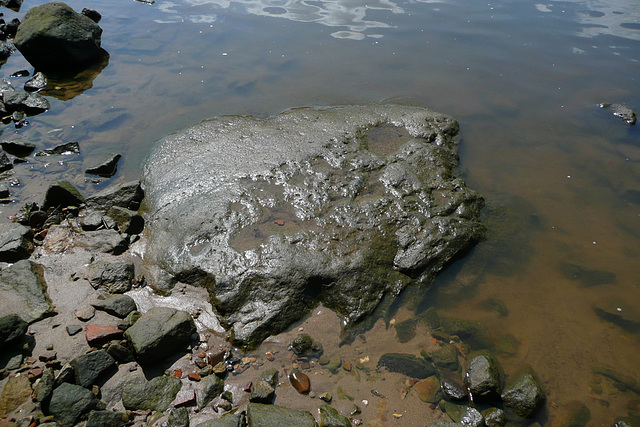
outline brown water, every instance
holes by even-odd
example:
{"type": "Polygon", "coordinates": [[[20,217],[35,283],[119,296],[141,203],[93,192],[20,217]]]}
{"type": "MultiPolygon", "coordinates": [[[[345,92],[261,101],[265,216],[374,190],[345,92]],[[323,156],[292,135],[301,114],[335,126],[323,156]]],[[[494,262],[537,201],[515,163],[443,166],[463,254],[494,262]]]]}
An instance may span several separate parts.
{"type": "MultiPolygon", "coordinates": [[[[84,2],[69,1],[77,11],[89,5],[102,13],[103,47],[111,54],[107,66],[72,83],[58,82],[49,94],[52,110],[35,117],[22,129],[5,126],[2,139],[26,139],[44,148],[72,140],[80,141],[81,156],[31,158],[8,174],[22,183],[10,188],[16,203],[0,207],[2,217],[13,214],[24,201],[40,201],[49,182],[68,178],[87,194],[112,182],[138,178],[142,162],[156,139],[208,117],[224,114],[272,115],[294,106],[396,102],[424,105],[456,117],[461,124],[461,170],[468,185],[486,197],[490,238],[441,277],[418,305],[412,295],[400,310],[405,317],[434,305],[442,314],[480,321],[496,334],[512,334],[520,344],[514,355],[500,357],[507,373],[531,364],[545,384],[550,417],[574,398],[589,406],[593,425],[611,425],[613,418],[627,414],[640,397],[630,391],[620,392],[607,380],[590,372],[593,364],[604,364],[640,381],[640,337],[596,316],[593,305],[612,297],[640,312],[640,271],[637,260],[640,246],[640,126],[631,127],[596,106],[601,102],[619,102],[640,109],[638,69],[640,57],[640,10],[634,2],[586,0],[552,1],[536,4],[524,1],[472,2],[455,0],[443,2],[345,1],[160,1],[152,6],[128,0],[84,2]],[[95,183],[81,172],[112,152],[124,154],[118,175],[105,183],[95,183]],[[615,282],[586,287],[562,272],[566,263],[615,274],[615,282]],[[499,298],[509,310],[505,317],[483,309],[482,302],[489,297],[499,298]]],[[[388,350],[414,352],[420,343],[399,344],[384,326],[368,332],[370,342],[386,342],[373,349],[361,343],[343,347],[345,354],[355,353],[353,345],[372,356],[388,350]]],[[[29,66],[16,52],[0,70],[4,77],[29,66]]],[[[396,408],[378,408],[389,424],[416,425],[416,418],[392,418],[396,408]]],[[[337,325],[317,331],[321,339],[336,340],[337,325]]],[[[420,412],[427,406],[414,399],[405,403],[420,412]]],[[[277,231],[276,217],[264,219],[277,231]]],[[[44,1],[26,2],[23,11],[44,1]]],[[[5,10],[5,18],[24,15],[5,10]]],[[[19,86],[25,78],[11,78],[19,86]]]]}

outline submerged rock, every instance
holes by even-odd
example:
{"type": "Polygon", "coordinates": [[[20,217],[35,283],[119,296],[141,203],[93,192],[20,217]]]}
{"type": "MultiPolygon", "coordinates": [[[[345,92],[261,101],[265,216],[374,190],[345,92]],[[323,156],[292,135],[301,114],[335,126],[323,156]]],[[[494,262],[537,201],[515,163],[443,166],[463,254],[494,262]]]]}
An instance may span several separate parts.
{"type": "Polygon", "coordinates": [[[149,238],[145,256],[146,276],[157,290],[167,293],[178,280],[207,288],[221,320],[232,332],[235,343],[254,347],[270,334],[280,332],[320,302],[342,315],[348,327],[362,320],[374,310],[385,295],[397,295],[409,282],[429,283],[445,264],[480,239],[482,232],[478,217],[483,201],[479,195],[465,187],[463,181],[455,176],[457,122],[449,117],[421,108],[400,106],[359,106],[321,109],[294,109],[267,120],[240,117],[223,117],[199,124],[161,141],[145,166],[143,184],[147,193],[149,238]]]}
{"type": "Polygon", "coordinates": [[[528,418],[532,417],[544,402],[545,398],[544,392],[536,379],[529,371],[515,378],[505,389],[502,394],[502,398],[504,405],[512,410],[521,417],[528,418]]]}
{"type": "Polygon", "coordinates": [[[427,378],[437,373],[434,367],[423,359],[411,354],[395,353],[386,353],[381,356],[378,362],[378,367],[383,367],[392,372],[400,373],[409,377],[421,379],[427,378]]]}

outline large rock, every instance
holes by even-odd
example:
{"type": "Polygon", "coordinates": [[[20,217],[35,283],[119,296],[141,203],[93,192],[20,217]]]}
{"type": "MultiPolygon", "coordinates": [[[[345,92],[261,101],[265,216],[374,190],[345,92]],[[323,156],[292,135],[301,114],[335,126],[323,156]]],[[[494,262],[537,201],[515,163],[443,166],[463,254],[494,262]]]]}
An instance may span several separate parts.
{"type": "Polygon", "coordinates": [[[31,241],[32,233],[30,228],[20,224],[14,223],[4,223],[0,225],[0,261],[13,262],[24,258],[28,258],[33,249],[33,245],[31,241]]]}
{"type": "Polygon", "coordinates": [[[104,189],[99,192],[87,197],[86,202],[87,207],[105,214],[112,206],[117,206],[136,211],[140,208],[140,203],[144,197],[144,193],[138,180],[124,183],[111,186],[104,189]]]}
{"type": "Polygon", "coordinates": [[[86,354],[75,357],[70,363],[74,370],[76,383],[82,387],[89,388],[94,384],[102,385],[97,382],[105,379],[109,374],[113,374],[116,370],[116,364],[114,358],[104,350],[98,350],[86,354]]]}
{"type": "Polygon", "coordinates": [[[504,405],[512,410],[518,415],[525,418],[529,418],[533,416],[543,403],[545,398],[544,392],[535,377],[530,372],[527,372],[515,378],[512,383],[506,387],[502,394],[502,398],[504,405]]]}
{"type": "Polygon", "coordinates": [[[201,387],[197,393],[197,403],[199,408],[202,409],[207,405],[216,397],[221,394],[224,390],[224,381],[216,375],[209,375],[201,379],[203,380],[200,382],[201,387]]]}
{"type": "Polygon", "coordinates": [[[145,254],[146,276],[157,290],[167,293],[177,281],[207,287],[219,315],[238,344],[253,346],[270,334],[282,331],[320,301],[341,314],[349,327],[375,310],[384,295],[397,295],[410,281],[429,283],[448,261],[472,245],[481,235],[478,214],[483,202],[481,196],[467,189],[455,173],[458,158],[454,138],[459,129],[455,119],[422,108],[399,106],[359,106],[319,109],[295,109],[264,121],[245,117],[220,117],[170,136],[159,143],[144,168],[143,185],[147,194],[149,239],[145,254]]]}
{"type": "Polygon", "coordinates": [[[106,312],[119,318],[123,319],[130,313],[137,310],[136,302],[128,295],[110,295],[103,299],[99,299],[91,304],[95,308],[106,312]]]}
{"type": "Polygon", "coordinates": [[[27,60],[36,68],[45,71],[64,71],[77,68],[93,60],[102,54],[103,50],[100,48],[102,29],[88,17],[76,12],[63,2],[50,2],[30,9],[24,17],[15,36],[14,44],[27,60]]]}
{"type": "Polygon", "coordinates": [[[74,185],[67,181],[60,181],[50,185],[46,192],[43,204],[43,210],[46,210],[50,208],[56,208],[60,209],[69,206],[78,206],[84,202],[84,198],[76,188],[74,185]]]}
{"type": "Polygon", "coordinates": [[[16,341],[25,335],[28,329],[28,324],[18,314],[10,314],[0,317],[0,351],[8,345],[16,341]]]}
{"type": "Polygon", "coordinates": [[[317,427],[317,424],[313,416],[308,412],[282,407],[277,405],[273,405],[257,403],[249,403],[247,407],[247,427],[317,427]]]}
{"type": "Polygon", "coordinates": [[[189,342],[192,334],[196,332],[195,324],[189,313],[171,308],[158,307],[151,309],[143,315],[125,332],[125,336],[131,343],[139,361],[146,362],[161,359],[179,350],[189,342]]]}
{"type": "Polygon", "coordinates": [[[502,388],[503,380],[503,373],[498,361],[493,357],[487,354],[481,354],[474,357],[469,363],[467,370],[469,386],[469,391],[475,402],[486,402],[499,399],[502,388]]]}
{"type": "Polygon", "coordinates": [[[5,385],[0,396],[0,417],[6,417],[11,412],[27,401],[28,401],[31,396],[32,389],[31,388],[31,383],[27,375],[22,374],[9,379],[5,385]]]}
{"type": "Polygon", "coordinates": [[[19,313],[23,320],[29,323],[56,314],[47,291],[47,286],[44,277],[43,267],[28,260],[22,260],[0,271],[0,306],[0,316],[4,316],[10,314],[19,313]]]}
{"type": "Polygon", "coordinates": [[[121,262],[114,262],[96,261],[88,266],[86,277],[94,289],[103,289],[110,293],[120,294],[128,291],[131,289],[135,271],[133,263],[121,262]]]}
{"type": "Polygon", "coordinates": [[[82,416],[86,414],[94,408],[98,402],[94,394],[87,389],[80,386],[67,383],[63,383],[54,390],[51,399],[49,406],[49,411],[54,418],[58,426],[63,427],[70,427],[76,424],[82,416]]]}
{"type": "Polygon", "coordinates": [[[149,410],[162,412],[166,410],[175,398],[182,385],[180,379],[168,376],[159,376],[148,381],[138,378],[128,381],[123,385],[122,394],[122,401],[125,408],[129,410],[149,410]]]}

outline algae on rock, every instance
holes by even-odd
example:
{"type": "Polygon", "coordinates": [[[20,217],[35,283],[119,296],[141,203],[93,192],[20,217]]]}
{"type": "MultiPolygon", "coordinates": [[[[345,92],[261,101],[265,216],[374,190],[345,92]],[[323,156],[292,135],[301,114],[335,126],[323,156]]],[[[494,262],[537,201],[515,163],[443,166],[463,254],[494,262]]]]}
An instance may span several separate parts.
{"type": "Polygon", "coordinates": [[[145,261],[145,274],[154,289],[167,294],[178,281],[207,288],[222,324],[230,330],[235,343],[249,347],[259,344],[266,336],[283,331],[320,302],[340,313],[348,328],[370,316],[384,296],[395,296],[411,282],[428,284],[447,263],[461,254],[482,237],[483,230],[478,217],[484,199],[466,187],[456,175],[458,123],[450,117],[419,107],[373,106],[292,109],[269,119],[229,116],[206,121],[161,140],[145,165],[143,177],[147,215],[145,261]]]}

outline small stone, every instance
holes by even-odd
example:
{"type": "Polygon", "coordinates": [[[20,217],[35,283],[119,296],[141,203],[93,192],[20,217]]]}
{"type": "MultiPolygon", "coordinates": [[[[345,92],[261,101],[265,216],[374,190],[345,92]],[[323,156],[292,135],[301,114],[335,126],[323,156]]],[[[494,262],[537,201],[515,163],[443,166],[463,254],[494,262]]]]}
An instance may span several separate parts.
{"type": "Polygon", "coordinates": [[[92,319],[95,315],[95,308],[91,306],[87,307],[79,310],[75,312],[75,316],[80,320],[85,322],[92,319]]]}
{"type": "Polygon", "coordinates": [[[39,359],[40,361],[45,362],[55,360],[57,356],[57,352],[52,350],[46,350],[40,354],[39,359]]]}
{"type": "Polygon", "coordinates": [[[174,370],[172,374],[174,377],[178,378],[182,378],[182,369],[181,369],[177,368],[179,369],[174,370]]]}
{"type": "Polygon", "coordinates": [[[87,325],[85,332],[86,340],[90,346],[98,346],[108,341],[116,339],[122,339],[124,331],[114,325],[87,325]]]}
{"type": "Polygon", "coordinates": [[[271,351],[267,351],[265,354],[266,359],[270,361],[276,360],[274,355],[271,351]]]}
{"type": "Polygon", "coordinates": [[[201,376],[197,373],[196,372],[192,372],[187,374],[187,378],[192,381],[196,381],[196,382],[201,380],[201,376]]]}
{"type": "Polygon", "coordinates": [[[196,398],[195,391],[191,388],[182,388],[177,394],[175,399],[173,403],[174,407],[192,406],[196,403],[196,398]]]}
{"type": "Polygon", "coordinates": [[[308,393],[310,389],[310,382],[309,377],[305,374],[297,370],[292,370],[289,375],[289,379],[294,388],[301,394],[308,393]]]}
{"type": "Polygon", "coordinates": [[[330,403],[332,400],[332,395],[328,392],[324,392],[319,396],[319,400],[320,399],[328,403],[330,403]]]}
{"type": "Polygon", "coordinates": [[[112,177],[117,171],[117,164],[121,157],[121,154],[112,154],[109,158],[98,164],[94,166],[90,167],[85,170],[86,173],[106,178],[112,177]]]}
{"type": "Polygon", "coordinates": [[[351,362],[347,361],[344,361],[342,366],[345,371],[350,372],[352,370],[352,366],[351,362]]]}
{"type": "Polygon", "coordinates": [[[38,91],[44,89],[47,85],[47,80],[45,75],[41,72],[36,72],[30,79],[25,82],[24,87],[25,91],[29,92],[33,92],[38,91]]]}

